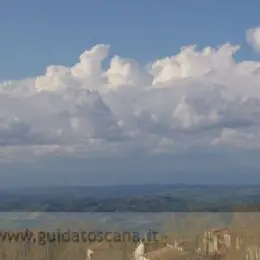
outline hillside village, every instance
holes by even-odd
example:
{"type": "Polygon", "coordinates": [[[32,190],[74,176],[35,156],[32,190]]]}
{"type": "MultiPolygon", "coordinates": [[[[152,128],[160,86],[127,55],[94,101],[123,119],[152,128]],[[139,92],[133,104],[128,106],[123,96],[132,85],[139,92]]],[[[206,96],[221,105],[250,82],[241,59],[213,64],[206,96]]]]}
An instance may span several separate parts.
{"type": "MultiPolygon", "coordinates": [[[[260,248],[259,244],[248,244],[246,240],[236,232],[232,232],[231,228],[227,227],[223,227],[221,228],[214,228],[206,230],[201,237],[197,236],[196,239],[192,239],[184,238],[172,241],[170,241],[165,238],[155,242],[147,242],[145,238],[136,245],[133,249],[133,254],[120,258],[118,259],[147,260],[166,260],[183,259],[187,260],[196,259],[228,259],[259,260],[260,256],[260,248]]],[[[100,251],[102,251],[102,247],[100,243],[95,243],[88,248],[86,260],[95,259],[99,259],[100,251]]],[[[105,246],[106,242],[102,245],[105,246]]],[[[111,250],[113,247],[111,244],[111,250]]],[[[104,246],[103,250],[105,250],[104,246]]]]}

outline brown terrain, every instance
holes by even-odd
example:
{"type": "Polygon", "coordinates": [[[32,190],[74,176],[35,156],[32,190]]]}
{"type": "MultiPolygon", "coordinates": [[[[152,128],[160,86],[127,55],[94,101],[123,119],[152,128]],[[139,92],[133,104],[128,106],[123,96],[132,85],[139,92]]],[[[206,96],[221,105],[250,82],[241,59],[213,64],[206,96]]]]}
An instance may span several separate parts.
{"type": "Polygon", "coordinates": [[[60,243],[56,242],[48,243],[44,245],[39,245],[39,243],[11,242],[2,242],[0,245],[0,260],[68,260],[149,260],[173,260],[177,259],[194,260],[202,260],[206,259],[219,260],[260,260],[260,213],[256,216],[241,218],[234,218],[234,223],[228,227],[206,228],[200,234],[192,231],[194,226],[190,225],[190,235],[185,237],[178,234],[179,238],[169,227],[167,234],[160,235],[157,241],[149,242],[145,240],[140,242],[131,240],[131,236],[128,241],[120,242],[106,242],[106,241],[87,243],[79,242],[64,242],[60,243]],[[137,256],[137,251],[143,246],[144,251],[137,256]]]}

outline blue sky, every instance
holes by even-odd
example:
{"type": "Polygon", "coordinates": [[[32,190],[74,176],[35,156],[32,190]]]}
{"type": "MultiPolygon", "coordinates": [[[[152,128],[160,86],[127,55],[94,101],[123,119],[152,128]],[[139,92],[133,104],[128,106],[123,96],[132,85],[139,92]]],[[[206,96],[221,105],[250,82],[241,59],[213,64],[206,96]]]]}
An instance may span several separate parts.
{"type": "Polygon", "coordinates": [[[236,57],[240,59],[252,59],[259,60],[259,56],[254,53],[247,45],[245,41],[245,31],[249,28],[257,26],[260,22],[259,18],[260,2],[256,0],[250,0],[246,2],[231,0],[210,1],[206,0],[192,1],[188,0],[178,1],[174,0],[162,1],[123,1],[115,0],[111,1],[101,0],[90,1],[86,0],[64,1],[60,0],[30,1],[9,0],[0,2],[0,27],[1,37],[0,60],[0,80],[16,79],[43,74],[48,64],[56,64],[71,65],[75,63],[80,53],[98,43],[111,44],[111,56],[114,52],[120,56],[134,58],[143,63],[149,62],[155,58],[174,54],[179,51],[181,46],[197,43],[198,47],[216,46],[229,41],[233,44],[241,44],[242,48],[236,57]]]}
{"type": "Polygon", "coordinates": [[[260,21],[259,16],[260,2],[256,0],[242,1],[176,0],[160,1],[79,0],[71,1],[52,0],[19,1],[10,0],[0,2],[0,81],[19,80],[0,84],[0,162],[1,186],[68,184],[112,184],[157,182],[222,183],[260,183],[259,171],[260,133],[260,53],[260,21]],[[181,47],[195,44],[201,50],[208,46],[220,49],[199,51],[181,47]],[[139,65],[151,64],[149,72],[139,65]],[[163,58],[180,53],[169,60],[163,58]],[[104,61],[105,66],[102,70],[99,65],[104,61]],[[236,53],[236,45],[242,48],[236,53]]]}

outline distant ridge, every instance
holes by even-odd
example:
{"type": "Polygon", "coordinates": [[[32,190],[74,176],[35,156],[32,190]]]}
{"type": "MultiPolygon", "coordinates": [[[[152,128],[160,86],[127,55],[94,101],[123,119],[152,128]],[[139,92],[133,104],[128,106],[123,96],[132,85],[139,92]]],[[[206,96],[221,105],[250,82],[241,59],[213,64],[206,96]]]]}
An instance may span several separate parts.
{"type": "Polygon", "coordinates": [[[70,186],[64,187],[60,186],[44,187],[32,187],[0,190],[0,211],[36,211],[59,212],[187,212],[185,211],[217,212],[232,211],[235,205],[238,205],[237,209],[245,211],[250,210],[258,211],[260,208],[260,186],[240,185],[193,185],[180,183],[182,184],[152,184],[105,186],[70,186]],[[247,205],[253,205],[248,208],[247,205]]]}

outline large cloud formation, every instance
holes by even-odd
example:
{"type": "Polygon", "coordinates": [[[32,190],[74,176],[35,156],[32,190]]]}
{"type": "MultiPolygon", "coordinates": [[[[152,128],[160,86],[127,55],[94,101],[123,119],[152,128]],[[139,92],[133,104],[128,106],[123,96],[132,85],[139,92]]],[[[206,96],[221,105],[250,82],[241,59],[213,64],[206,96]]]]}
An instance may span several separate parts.
{"type": "MultiPolygon", "coordinates": [[[[64,155],[85,157],[101,155],[118,156],[137,152],[145,154],[172,153],[198,147],[205,149],[223,149],[230,147],[238,149],[259,149],[260,111],[260,62],[250,61],[236,62],[232,56],[241,48],[227,43],[217,48],[207,47],[198,51],[195,45],[183,47],[179,54],[160,59],[144,67],[140,66],[136,61],[116,56],[111,59],[109,69],[103,70],[102,63],[107,57],[111,46],[102,44],[93,47],[80,55],[78,63],[71,67],[51,65],[47,67],[45,75],[18,81],[2,82],[0,90],[0,153],[2,160],[32,158],[53,155],[60,156],[64,155]]],[[[259,28],[247,31],[247,39],[256,48],[260,46],[259,28]]]]}

